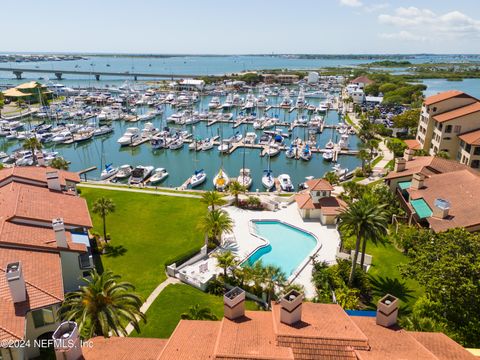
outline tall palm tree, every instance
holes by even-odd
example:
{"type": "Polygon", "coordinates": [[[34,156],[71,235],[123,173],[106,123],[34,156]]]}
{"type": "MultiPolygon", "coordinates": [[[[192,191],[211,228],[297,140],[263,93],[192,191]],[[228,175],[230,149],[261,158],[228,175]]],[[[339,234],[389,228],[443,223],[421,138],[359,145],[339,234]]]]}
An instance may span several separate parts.
{"type": "Polygon", "coordinates": [[[231,251],[227,251],[223,252],[219,252],[215,253],[214,257],[216,258],[218,265],[218,266],[222,268],[224,272],[224,278],[228,277],[227,276],[227,270],[232,267],[236,265],[238,263],[234,255],[231,251]]]}
{"type": "Polygon", "coordinates": [[[201,308],[199,304],[195,304],[195,305],[189,307],[189,311],[181,314],[181,319],[192,320],[217,320],[217,316],[216,315],[212,313],[211,309],[206,307],[201,308]]]}
{"type": "Polygon", "coordinates": [[[242,185],[237,181],[236,180],[231,182],[228,188],[229,193],[233,196],[235,197],[235,206],[238,206],[238,200],[239,194],[243,193],[246,191],[246,187],[242,185]]]}
{"type": "Polygon", "coordinates": [[[266,294],[266,298],[267,306],[270,307],[270,303],[273,299],[275,295],[275,288],[282,288],[285,284],[287,279],[285,274],[278,266],[268,265],[263,268],[262,275],[264,290],[266,294]]]}
{"type": "Polygon", "coordinates": [[[369,194],[364,194],[359,200],[349,203],[349,206],[340,213],[339,218],[339,224],[340,228],[349,231],[356,236],[356,240],[354,256],[348,284],[351,288],[354,278],[359,251],[363,240],[361,266],[363,268],[366,246],[368,240],[375,241],[386,233],[388,221],[384,208],[386,204],[378,204],[369,194]]]}
{"type": "Polygon", "coordinates": [[[200,229],[204,231],[210,239],[214,241],[219,246],[222,233],[231,233],[233,229],[233,221],[227,212],[220,210],[213,210],[208,212],[202,220],[199,225],[200,229]]]}
{"type": "Polygon", "coordinates": [[[50,162],[50,166],[57,169],[62,170],[68,170],[69,166],[68,162],[62,157],[56,157],[50,162]]]}
{"type": "Polygon", "coordinates": [[[106,216],[111,213],[115,212],[115,203],[110,199],[103,197],[102,197],[98,199],[93,203],[92,212],[101,216],[103,223],[103,233],[105,241],[107,241],[106,222],[106,216]]]}
{"type": "Polygon", "coordinates": [[[207,205],[213,211],[215,210],[215,206],[220,206],[225,204],[226,202],[223,198],[221,194],[214,190],[212,191],[208,191],[202,194],[202,197],[201,202],[207,205]]]}
{"type": "Polygon", "coordinates": [[[42,145],[39,140],[35,137],[31,137],[31,138],[26,139],[23,144],[23,148],[32,152],[33,156],[33,163],[36,164],[37,162],[36,151],[42,149],[42,145]]]}
{"type": "Polygon", "coordinates": [[[79,329],[84,337],[89,338],[95,336],[100,336],[109,337],[111,334],[127,336],[126,327],[130,322],[136,330],[140,331],[139,324],[139,320],[146,321],[146,317],[140,310],[142,303],[141,298],[134,292],[135,288],[132,284],[120,281],[120,276],[108,270],[101,274],[94,270],[91,273],[91,279],[84,278],[86,285],[82,287],[78,290],[67,294],[60,310],[63,319],[75,321],[79,324],[79,329]]]}

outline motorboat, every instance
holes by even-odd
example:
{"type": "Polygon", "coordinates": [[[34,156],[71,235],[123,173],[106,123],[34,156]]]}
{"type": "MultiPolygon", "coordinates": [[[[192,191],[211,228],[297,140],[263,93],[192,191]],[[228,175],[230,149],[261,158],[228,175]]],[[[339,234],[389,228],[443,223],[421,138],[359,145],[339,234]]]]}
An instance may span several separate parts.
{"type": "Polygon", "coordinates": [[[204,170],[202,169],[195,171],[190,180],[190,186],[193,188],[200,185],[201,184],[206,180],[207,176],[204,170]]]}
{"type": "Polygon", "coordinates": [[[268,192],[269,191],[273,188],[275,184],[275,180],[273,174],[271,170],[265,170],[264,174],[262,177],[262,183],[268,192]]]}
{"type": "Polygon", "coordinates": [[[159,129],[154,127],[154,126],[151,122],[147,122],[142,130],[142,132],[141,136],[144,138],[151,138],[151,137],[159,132],[159,129]]]}
{"type": "Polygon", "coordinates": [[[327,103],[320,103],[318,107],[317,108],[317,112],[320,113],[326,113],[328,109],[327,105],[325,104],[327,103]]]}
{"type": "Polygon", "coordinates": [[[296,102],[296,106],[297,108],[301,108],[305,107],[306,103],[305,102],[305,93],[303,87],[300,87],[298,96],[296,102]]]}
{"type": "Polygon", "coordinates": [[[113,167],[112,165],[114,164],[110,163],[106,165],[105,164],[105,168],[101,173],[101,180],[105,180],[109,178],[110,178],[118,173],[119,169],[118,167],[113,167]]]}
{"type": "Polygon", "coordinates": [[[252,92],[250,91],[249,91],[245,99],[245,102],[243,107],[246,111],[247,110],[254,108],[256,105],[256,100],[252,92]]]}
{"type": "Polygon", "coordinates": [[[259,97],[257,99],[257,104],[256,102],[257,107],[261,108],[266,107],[268,102],[268,98],[265,95],[261,94],[263,95],[259,95],[259,97]]]}
{"type": "Polygon", "coordinates": [[[224,152],[228,152],[231,148],[232,146],[231,139],[224,139],[221,144],[217,147],[218,151],[224,153],[224,152]]]}
{"type": "Polygon", "coordinates": [[[278,180],[282,191],[289,192],[293,191],[294,189],[294,187],[288,174],[282,174],[278,176],[278,180]]]}
{"type": "Polygon", "coordinates": [[[219,108],[221,104],[218,96],[213,96],[210,101],[208,105],[209,109],[215,109],[219,108]]]}
{"type": "Polygon", "coordinates": [[[153,166],[140,166],[142,165],[135,167],[131,173],[130,179],[129,180],[129,184],[139,184],[146,180],[151,174],[153,171],[153,166]]]}
{"type": "Polygon", "coordinates": [[[340,164],[336,164],[332,167],[334,172],[337,175],[341,181],[345,179],[345,178],[348,173],[348,168],[342,168],[340,164]]]}
{"type": "Polygon", "coordinates": [[[247,132],[245,136],[245,144],[255,144],[255,142],[257,138],[257,134],[254,132],[247,132]]]}
{"type": "Polygon", "coordinates": [[[225,102],[222,104],[222,108],[227,110],[233,107],[233,95],[229,93],[226,98],[225,102]]]}
{"type": "Polygon", "coordinates": [[[133,168],[131,165],[126,164],[120,166],[115,176],[115,179],[125,179],[131,176],[131,175],[133,168]]]}
{"type": "Polygon", "coordinates": [[[349,134],[347,135],[355,135],[356,133],[355,128],[352,126],[350,126],[347,133],[349,134]]]}
{"type": "Polygon", "coordinates": [[[327,161],[331,161],[333,160],[334,152],[332,149],[325,149],[325,150],[322,155],[323,159],[327,161]]]}
{"type": "Polygon", "coordinates": [[[271,157],[273,157],[279,154],[280,150],[280,148],[279,146],[275,144],[271,144],[267,149],[266,154],[271,157]]]}
{"type": "Polygon", "coordinates": [[[252,180],[251,173],[250,169],[245,168],[241,168],[243,169],[240,169],[240,173],[237,179],[238,183],[243,186],[247,189],[249,189],[252,184],[252,180]]]}
{"type": "Polygon", "coordinates": [[[340,149],[348,149],[349,147],[348,141],[349,143],[349,138],[348,134],[344,133],[345,134],[342,134],[339,142],[338,143],[338,147],[339,145],[340,149]]]}
{"type": "Polygon", "coordinates": [[[86,129],[79,131],[73,135],[73,141],[78,143],[87,141],[93,138],[93,131],[91,130],[86,129]]]}
{"type": "Polygon", "coordinates": [[[150,177],[149,182],[150,184],[154,185],[159,183],[163,181],[169,174],[165,168],[158,168],[156,169],[155,169],[152,176],[150,177]]]}
{"type": "Polygon", "coordinates": [[[52,142],[57,143],[63,143],[66,141],[73,139],[73,136],[71,132],[69,131],[63,131],[58,133],[52,138],[52,142]]]}
{"type": "Polygon", "coordinates": [[[325,146],[326,149],[333,149],[335,145],[333,141],[331,140],[329,140],[325,146]]]}
{"type": "Polygon", "coordinates": [[[225,191],[228,186],[230,181],[228,176],[222,168],[221,167],[219,171],[217,174],[214,178],[213,180],[213,184],[217,191],[225,191]]]}
{"type": "Polygon", "coordinates": [[[153,150],[161,149],[166,147],[166,142],[165,138],[152,138],[150,141],[151,146],[153,150]]]}
{"type": "Polygon", "coordinates": [[[129,127],[125,132],[117,141],[121,146],[124,146],[129,145],[136,141],[140,140],[141,136],[140,130],[136,127],[129,127]]]}
{"type": "Polygon", "coordinates": [[[97,128],[93,131],[93,136],[100,136],[108,134],[113,132],[114,131],[112,126],[104,125],[97,128]]]}
{"type": "Polygon", "coordinates": [[[300,154],[300,158],[303,160],[308,161],[311,159],[312,155],[311,149],[310,148],[308,144],[306,144],[304,148],[302,150],[300,154]]]}
{"type": "Polygon", "coordinates": [[[176,150],[182,148],[184,144],[184,142],[183,138],[180,137],[175,139],[168,145],[169,149],[174,150],[176,150]]]}
{"type": "Polygon", "coordinates": [[[292,100],[290,99],[290,95],[288,91],[289,90],[285,90],[284,95],[282,101],[279,106],[282,108],[290,108],[292,104],[292,100]]]}
{"type": "Polygon", "coordinates": [[[297,147],[292,144],[290,144],[290,146],[286,151],[286,157],[289,158],[295,158],[296,156],[297,147]]]}
{"type": "Polygon", "coordinates": [[[193,150],[197,151],[197,150],[201,149],[202,145],[202,140],[194,139],[188,146],[189,150],[193,150]]]}
{"type": "Polygon", "coordinates": [[[208,138],[207,140],[206,138],[202,144],[201,149],[202,151],[206,151],[212,149],[214,145],[214,141],[213,138],[208,138]]]}

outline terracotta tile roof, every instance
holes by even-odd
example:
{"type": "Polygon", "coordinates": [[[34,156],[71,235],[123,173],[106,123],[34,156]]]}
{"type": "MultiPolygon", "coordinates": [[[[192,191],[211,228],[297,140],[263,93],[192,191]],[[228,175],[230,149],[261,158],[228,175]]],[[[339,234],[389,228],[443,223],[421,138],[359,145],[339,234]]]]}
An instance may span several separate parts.
{"type": "Polygon", "coordinates": [[[22,179],[38,181],[47,184],[46,173],[52,171],[57,171],[61,185],[66,185],[66,180],[78,183],[80,182],[80,178],[77,173],[60,170],[55,169],[50,167],[36,167],[30,166],[20,167],[14,166],[16,167],[6,168],[0,170],[0,182],[1,182],[10,177],[13,177],[22,179]]]}
{"type": "Polygon", "coordinates": [[[2,248],[0,251],[0,340],[8,340],[23,339],[25,330],[25,315],[28,311],[48,306],[62,302],[64,297],[61,263],[59,254],[54,253],[2,248]],[[5,273],[8,263],[21,261],[22,270],[26,284],[27,299],[25,302],[14,304],[12,300],[5,273]]]}
{"type": "Polygon", "coordinates": [[[0,197],[5,197],[2,205],[8,207],[8,210],[0,210],[3,214],[7,213],[7,216],[38,220],[50,223],[53,218],[63,217],[65,224],[83,227],[92,227],[92,224],[85,199],[79,197],[74,195],[69,195],[64,193],[51,191],[45,188],[33,186],[13,182],[0,188],[0,197]]]}
{"type": "Polygon", "coordinates": [[[470,360],[479,359],[473,355],[443,333],[419,332],[408,332],[414,339],[420,343],[432,353],[440,360],[470,360]]]}
{"type": "Polygon", "coordinates": [[[270,312],[252,311],[246,311],[245,316],[233,321],[225,318],[223,318],[214,353],[216,359],[278,359],[293,359],[293,353],[291,348],[277,346],[272,321],[272,315],[270,312]]]}
{"type": "Polygon", "coordinates": [[[451,91],[447,91],[436,94],[428,97],[424,100],[424,104],[428,106],[448,99],[461,96],[465,97],[469,97],[474,98],[469,95],[464,93],[464,92],[456,90],[449,90],[451,91]]]}
{"type": "Polygon", "coordinates": [[[219,321],[200,321],[180,320],[175,330],[168,341],[165,347],[158,358],[158,360],[193,360],[191,359],[199,360],[214,359],[213,355],[215,343],[221,324],[219,321]]]}
{"type": "Polygon", "coordinates": [[[433,116],[433,120],[434,119],[441,123],[459,118],[468,115],[475,113],[480,112],[480,102],[475,102],[475,103],[450,111],[437,115],[433,116]]]}
{"type": "Polygon", "coordinates": [[[361,83],[367,84],[367,85],[372,83],[375,82],[369,79],[369,78],[364,76],[360,76],[350,81],[350,83],[356,84],[361,83]]]}
{"type": "Polygon", "coordinates": [[[408,140],[404,140],[405,144],[407,145],[408,149],[416,150],[421,149],[421,145],[418,140],[414,139],[406,139],[408,140]]]}
{"type": "Polygon", "coordinates": [[[122,337],[112,337],[108,338],[100,337],[91,338],[92,343],[92,347],[83,347],[83,352],[84,360],[156,360],[159,354],[163,349],[169,339],[144,338],[122,337]]]}
{"type": "Polygon", "coordinates": [[[418,342],[406,331],[398,328],[386,328],[375,324],[375,318],[365,317],[352,317],[352,319],[369,339],[370,350],[357,350],[355,351],[359,359],[364,360],[406,359],[438,360],[437,357],[418,342]]]}
{"type": "Polygon", "coordinates": [[[459,138],[465,142],[465,143],[476,146],[480,146],[480,128],[479,130],[475,130],[470,132],[459,135],[459,138]]]}
{"type": "Polygon", "coordinates": [[[308,185],[308,190],[313,191],[333,191],[334,189],[332,185],[326,180],[322,179],[313,179],[306,182],[307,187],[308,185]]]}
{"type": "Polygon", "coordinates": [[[437,174],[426,178],[424,182],[424,187],[418,190],[409,189],[410,199],[416,199],[423,198],[432,210],[434,206],[434,202],[438,197],[449,201],[450,205],[449,216],[445,219],[441,219],[433,217],[426,218],[431,228],[437,232],[445,231],[451,228],[460,227],[468,228],[480,224],[480,208],[478,205],[480,201],[480,194],[477,189],[480,189],[480,176],[468,170],[463,170],[441,174],[437,174]]]}
{"type": "Polygon", "coordinates": [[[422,157],[416,157],[412,160],[406,162],[405,171],[397,172],[393,171],[389,172],[385,178],[386,180],[398,178],[411,176],[416,173],[420,172],[428,176],[434,174],[445,173],[455,171],[464,170],[475,171],[467,166],[459,163],[455,161],[431,156],[426,156],[422,157]]]}
{"type": "Polygon", "coordinates": [[[346,205],[342,200],[332,196],[328,197],[321,198],[318,203],[314,203],[313,200],[308,192],[303,192],[305,193],[300,193],[295,196],[295,199],[299,208],[302,209],[321,209],[322,213],[326,215],[334,215],[339,213],[346,205]]]}

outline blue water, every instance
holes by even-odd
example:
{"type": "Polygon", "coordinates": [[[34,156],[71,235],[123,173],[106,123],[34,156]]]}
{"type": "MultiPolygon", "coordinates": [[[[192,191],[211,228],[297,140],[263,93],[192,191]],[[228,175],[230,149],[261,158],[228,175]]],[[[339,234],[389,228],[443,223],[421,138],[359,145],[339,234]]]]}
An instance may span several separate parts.
{"type": "Polygon", "coordinates": [[[433,95],[437,93],[453,89],[462,91],[467,93],[475,97],[480,98],[480,79],[465,79],[462,81],[448,81],[444,79],[429,79],[421,82],[428,86],[424,93],[427,96],[433,95]]]}
{"type": "Polygon", "coordinates": [[[248,259],[248,264],[252,265],[260,259],[264,265],[273,265],[278,267],[289,277],[300,265],[313,250],[317,244],[317,240],[311,234],[277,221],[256,221],[255,224],[256,233],[267,240],[271,243],[266,247],[261,248],[254,252],[248,259]]]}

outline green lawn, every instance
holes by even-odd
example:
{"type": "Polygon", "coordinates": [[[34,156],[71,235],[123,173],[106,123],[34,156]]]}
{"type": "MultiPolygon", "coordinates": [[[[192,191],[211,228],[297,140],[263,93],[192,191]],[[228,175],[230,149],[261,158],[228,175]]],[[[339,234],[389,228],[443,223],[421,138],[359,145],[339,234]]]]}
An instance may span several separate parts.
{"type": "MultiPolygon", "coordinates": [[[[128,281],[135,285],[138,292],[145,300],[156,286],[166,279],[165,265],[170,263],[199,249],[204,241],[203,236],[197,228],[197,224],[206,211],[205,206],[197,199],[154,195],[88,188],[81,188],[81,195],[87,199],[90,208],[94,201],[102,196],[112,199],[116,206],[116,211],[107,217],[107,230],[111,235],[111,244],[115,251],[114,255],[103,255],[101,259],[103,267],[121,275],[123,280],[128,281]]],[[[102,232],[102,222],[100,218],[91,212],[95,231],[102,232]]]]}
{"type": "MultiPolygon", "coordinates": [[[[223,316],[223,297],[211,295],[184,284],[173,284],[167,286],[151,306],[146,314],[147,318],[147,323],[141,325],[141,331],[139,335],[135,330],[130,336],[164,338],[168,338],[176,327],[180,319],[181,314],[188,311],[189,307],[198,303],[202,307],[208,307],[220,320],[223,316]]],[[[246,305],[247,309],[256,309],[256,304],[247,300],[246,305]]]]}

